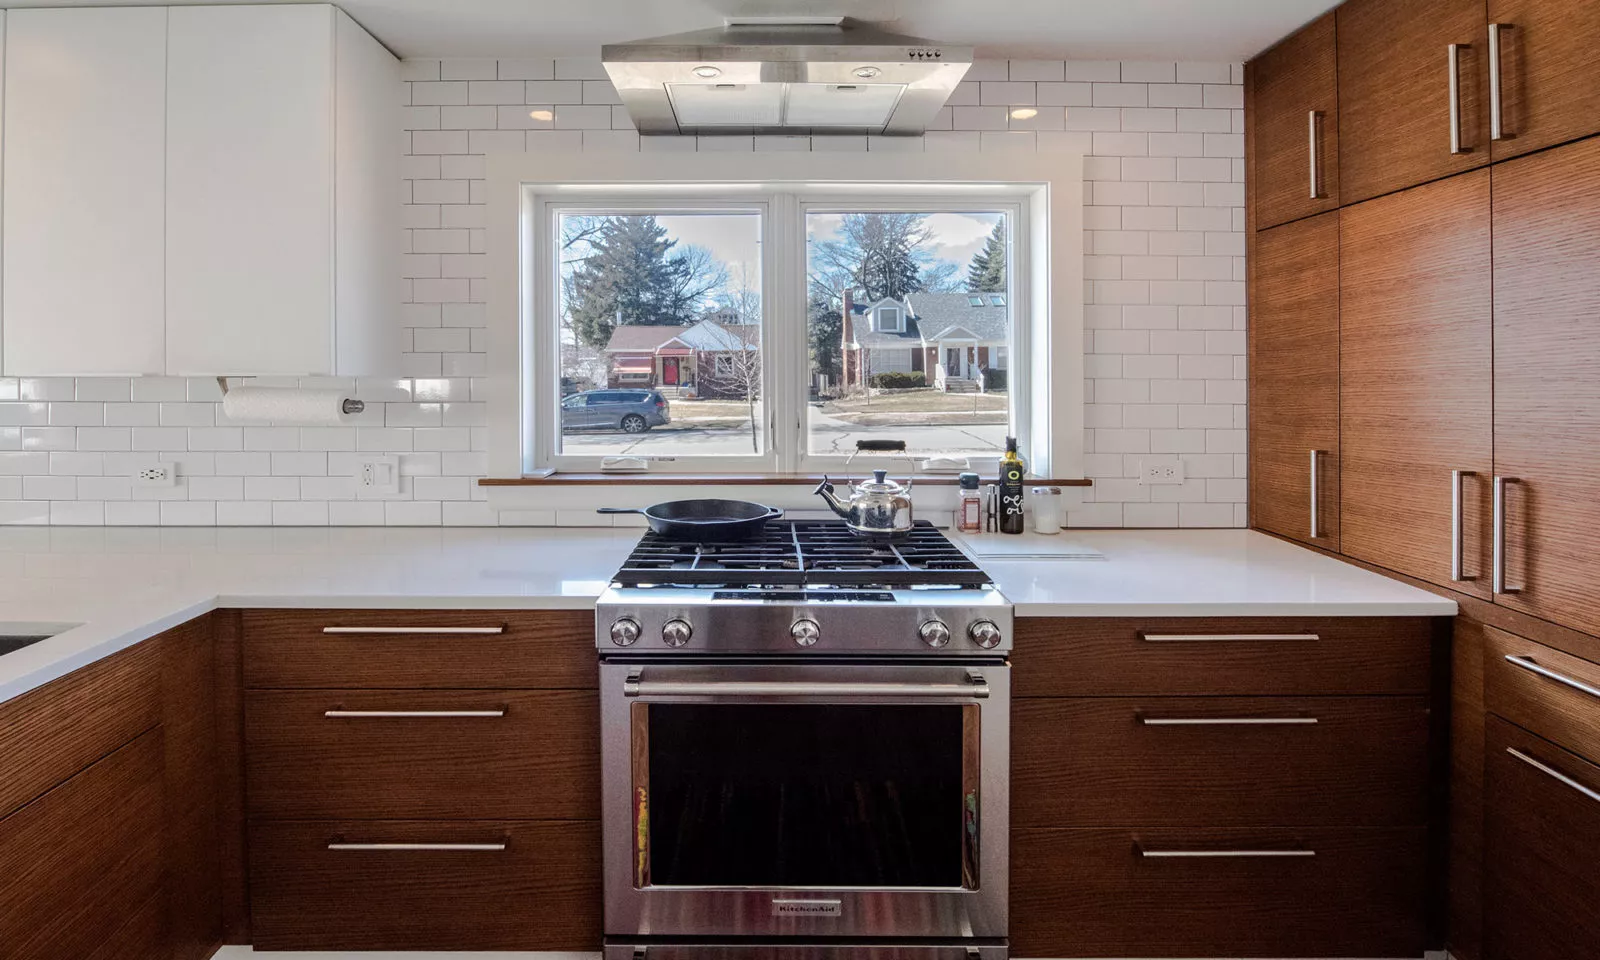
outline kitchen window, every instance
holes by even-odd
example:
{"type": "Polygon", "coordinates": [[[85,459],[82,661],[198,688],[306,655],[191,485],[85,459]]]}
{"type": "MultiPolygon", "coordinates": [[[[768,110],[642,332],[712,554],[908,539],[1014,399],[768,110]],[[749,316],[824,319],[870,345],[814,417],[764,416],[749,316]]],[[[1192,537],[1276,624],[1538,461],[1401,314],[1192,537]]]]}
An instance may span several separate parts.
{"type": "Polygon", "coordinates": [[[491,373],[517,386],[490,403],[491,474],[507,477],[627,468],[666,475],[721,473],[799,475],[838,470],[860,440],[904,439],[911,457],[965,459],[980,469],[1016,434],[1038,468],[1069,476],[1081,472],[1081,193],[1078,158],[986,157],[795,156],[748,158],[695,154],[680,156],[491,157],[490,200],[490,310],[493,333],[517,349],[493,352],[491,373]]]}

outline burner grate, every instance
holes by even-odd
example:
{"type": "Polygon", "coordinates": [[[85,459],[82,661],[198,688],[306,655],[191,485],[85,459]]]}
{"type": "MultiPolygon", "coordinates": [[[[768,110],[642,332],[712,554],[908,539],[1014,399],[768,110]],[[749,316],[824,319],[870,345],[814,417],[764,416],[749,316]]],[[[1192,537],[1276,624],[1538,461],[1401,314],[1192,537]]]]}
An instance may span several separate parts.
{"type": "Polygon", "coordinates": [[[652,532],[645,533],[614,579],[620,587],[653,584],[737,586],[764,585],[889,586],[897,585],[974,586],[988,584],[989,578],[938,529],[920,520],[905,538],[895,543],[868,541],[852,533],[842,522],[797,520],[770,522],[759,537],[744,541],[700,544],[669,539],[652,532]]]}

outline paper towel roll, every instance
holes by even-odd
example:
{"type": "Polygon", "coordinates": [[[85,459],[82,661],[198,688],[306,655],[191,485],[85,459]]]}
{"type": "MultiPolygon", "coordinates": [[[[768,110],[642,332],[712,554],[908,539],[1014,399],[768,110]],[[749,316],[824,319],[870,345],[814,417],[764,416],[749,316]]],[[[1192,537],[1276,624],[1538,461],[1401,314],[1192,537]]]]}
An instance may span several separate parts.
{"type": "Polygon", "coordinates": [[[223,410],[228,420],[236,423],[249,422],[269,422],[298,425],[336,425],[354,422],[354,416],[344,412],[345,397],[340,391],[246,387],[230,389],[223,397],[223,410]]]}

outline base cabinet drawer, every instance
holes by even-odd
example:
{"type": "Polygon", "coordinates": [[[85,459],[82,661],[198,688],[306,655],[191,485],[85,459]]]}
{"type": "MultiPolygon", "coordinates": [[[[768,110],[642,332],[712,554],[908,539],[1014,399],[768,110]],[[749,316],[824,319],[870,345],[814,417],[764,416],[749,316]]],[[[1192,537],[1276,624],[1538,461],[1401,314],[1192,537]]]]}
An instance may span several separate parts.
{"type": "Polygon", "coordinates": [[[1019,826],[1088,826],[1112,824],[1221,826],[1419,825],[1426,822],[1429,709],[1421,697],[1125,698],[1019,700],[1013,705],[1012,817],[1019,826]]]}
{"type": "Polygon", "coordinates": [[[598,822],[393,821],[385,822],[259,822],[250,827],[252,936],[256,950],[443,950],[598,951],[601,944],[600,828],[598,822]]]}
{"type": "Polygon", "coordinates": [[[1173,695],[1277,695],[1426,694],[1430,685],[1430,656],[1433,622],[1427,618],[1333,618],[1317,620],[1282,618],[1028,618],[1016,619],[1014,695],[1021,697],[1173,695]]]}
{"type": "Polygon", "coordinates": [[[247,797],[252,819],[591,819],[599,816],[599,725],[597,693],[579,690],[509,691],[331,690],[323,691],[250,691],[246,697],[247,797]]]}
{"type": "Polygon", "coordinates": [[[1487,725],[1484,918],[1485,960],[1567,960],[1594,956],[1600,941],[1600,857],[1600,767],[1494,716],[1487,725]]]}
{"type": "Polygon", "coordinates": [[[1488,711],[1580,755],[1600,760],[1600,665],[1493,628],[1485,628],[1485,703],[1488,711]]]}
{"type": "Polygon", "coordinates": [[[1424,828],[1293,830],[1201,828],[1136,830],[1103,829],[1021,829],[1012,836],[1011,954],[1020,957],[1378,957],[1421,956],[1425,945],[1424,828]]]}

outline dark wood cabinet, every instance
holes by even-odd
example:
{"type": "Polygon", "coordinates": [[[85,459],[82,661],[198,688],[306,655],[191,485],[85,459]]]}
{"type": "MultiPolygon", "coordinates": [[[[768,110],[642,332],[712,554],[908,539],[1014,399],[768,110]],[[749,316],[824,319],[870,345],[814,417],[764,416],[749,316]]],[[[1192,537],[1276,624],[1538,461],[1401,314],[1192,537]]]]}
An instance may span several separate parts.
{"type": "Polygon", "coordinates": [[[1500,137],[1492,142],[1492,158],[1504,159],[1600,132],[1600,111],[1595,108],[1600,96],[1600,5],[1588,0],[1488,0],[1488,21],[1498,26],[1500,137]]]}
{"type": "Polygon", "coordinates": [[[1488,164],[1486,24],[1484,0],[1351,0],[1335,10],[1337,23],[1340,199],[1348,204],[1488,164]],[[1458,117],[1458,148],[1452,140],[1452,115],[1458,117]],[[1458,82],[1452,84],[1451,45],[1456,45],[1454,72],[1458,82]]]}
{"type": "Polygon", "coordinates": [[[1253,295],[1248,349],[1250,382],[1249,435],[1251,448],[1250,499],[1252,522],[1256,527],[1336,551],[1340,543],[1339,332],[1339,214],[1330,213],[1256,233],[1254,246],[1253,295]]]}
{"type": "Polygon", "coordinates": [[[1490,172],[1476,171],[1344,208],[1339,215],[1340,364],[1341,548],[1346,555],[1468,593],[1488,597],[1490,550],[1487,523],[1493,451],[1491,397],[1494,374],[1491,357],[1490,172]],[[1462,471],[1459,495],[1452,494],[1453,471],[1462,471]],[[1452,562],[1459,535],[1459,572],[1452,562]],[[1459,527],[1452,519],[1457,502],[1461,513],[1459,527]]]}
{"type": "Polygon", "coordinates": [[[1256,118],[1253,140],[1255,174],[1253,199],[1257,228],[1264,228],[1334,209],[1339,204],[1339,145],[1334,14],[1328,12],[1252,61],[1252,91],[1256,118]]]}
{"type": "Polygon", "coordinates": [[[1493,866],[1485,872],[1484,960],[1565,960],[1593,956],[1600,941],[1600,860],[1593,855],[1600,846],[1600,767],[1506,721],[1492,715],[1487,730],[1487,806],[1485,836],[1486,861],[1493,866]]]}

